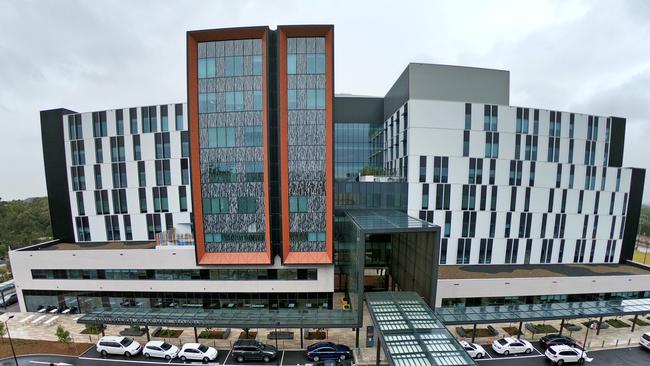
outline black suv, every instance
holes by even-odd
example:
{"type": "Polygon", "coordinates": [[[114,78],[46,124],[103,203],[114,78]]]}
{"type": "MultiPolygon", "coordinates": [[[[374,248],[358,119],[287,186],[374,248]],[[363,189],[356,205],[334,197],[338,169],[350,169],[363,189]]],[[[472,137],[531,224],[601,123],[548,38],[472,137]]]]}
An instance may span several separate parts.
{"type": "Polygon", "coordinates": [[[232,357],[239,362],[242,362],[250,360],[260,360],[266,362],[273,360],[277,357],[278,351],[275,347],[261,343],[255,340],[239,340],[234,343],[232,351],[232,357]]]}
{"type": "Polygon", "coordinates": [[[547,348],[554,345],[566,345],[574,348],[583,349],[573,338],[557,334],[549,334],[540,338],[539,342],[542,347],[546,349],[547,348]]]}

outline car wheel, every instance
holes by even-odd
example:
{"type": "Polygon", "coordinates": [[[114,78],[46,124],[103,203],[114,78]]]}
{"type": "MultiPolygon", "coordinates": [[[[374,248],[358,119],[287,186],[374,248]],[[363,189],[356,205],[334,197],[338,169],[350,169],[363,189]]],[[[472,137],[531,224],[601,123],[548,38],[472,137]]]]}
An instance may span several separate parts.
{"type": "Polygon", "coordinates": [[[204,362],[202,363],[208,363],[209,362],[209,358],[208,357],[204,357],[202,361],[204,362]]]}
{"type": "Polygon", "coordinates": [[[560,360],[562,359],[558,360],[556,364],[559,366],[563,365],[564,364],[564,360],[560,360]]]}
{"type": "Polygon", "coordinates": [[[270,357],[268,356],[264,356],[263,359],[264,362],[268,362],[270,361],[270,357]]]}
{"type": "Polygon", "coordinates": [[[149,357],[150,359],[150,355],[148,353],[144,353],[144,357],[148,359],[149,357]]]}
{"type": "Polygon", "coordinates": [[[508,356],[510,352],[507,350],[505,350],[503,354],[503,355],[508,356]]]}
{"type": "Polygon", "coordinates": [[[581,358],[578,360],[578,364],[581,365],[583,364],[585,360],[583,359],[585,358],[581,358]]]}
{"type": "Polygon", "coordinates": [[[104,357],[107,357],[108,353],[107,355],[107,351],[103,350],[99,353],[104,357]]]}
{"type": "Polygon", "coordinates": [[[483,356],[483,354],[481,353],[477,353],[475,357],[477,359],[481,359],[483,356]]]}
{"type": "Polygon", "coordinates": [[[124,353],[124,356],[128,358],[132,357],[131,356],[131,353],[127,351],[127,352],[124,353]]]}
{"type": "Polygon", "coordinates": [[[314,362],[318,362],[320,360],[319,356],[314,356],[313,359],[314,362]]]}
{"type": "Polygon", "coordinates": [[[169,361],[170,359],[171,361],[171,356],[169,355],[165,355],[165,359],[169,361]]]}
{"type": "Polygon", "coordinates": [[[184,356],[181,356],[180,359],[180,360],[184,362],[188,359],[184,356]]]}
{"type": "Polygon", "coordinates": [[[244,360],[243,356],[238,356],[237,359],[237,361],[241,363],[242,362],[244,362],[244,360]]]}
{"type": "Polygon", "coordinates": [[[526,354],[530,354],[532,351],[532,349],[526,349],[525,352],[526,354]]]}
{"type": "Polygon", "coordinates": [[[345,355],[341,355],[339,358],[339,360],[343,361],[344,359],[345,361],[346,357],[345,355]]]}

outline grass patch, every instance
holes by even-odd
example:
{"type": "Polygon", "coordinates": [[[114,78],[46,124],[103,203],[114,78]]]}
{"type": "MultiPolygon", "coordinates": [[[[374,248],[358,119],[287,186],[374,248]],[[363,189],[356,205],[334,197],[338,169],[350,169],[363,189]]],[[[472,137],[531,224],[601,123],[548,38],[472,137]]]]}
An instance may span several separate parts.
{"type": "MultiPolygon", "coordinates": [[[[533,329],[535,334],[540,334],[557,333],[558,331],[556,328],[550,325],[546,324],[535,324],[533,329]]],[[[528,329],[532,331],[532,329],[528,328],[528,329]]]]}
{"type": "Polygon", "coordinates": [[[85,324],[85,329],[80,332],[82,334],[86,334],[95,335],[100,334],[102,330],[106,328],[105,326],[93,324],[85,324]]]}
{"type": "Polygon", "coordinates": [[[465,329],[468,338],[469,337],[477,337],[477,338],[484,337],[490,337],[491,335],[488,329],[486,328],[478,328],[477,327],[475,336],[473,334],[473,329],[465,329]]]}
{"type": "Polygon", "coordinates": [[[628,320],[633,323],[636,323],[636,325],[641,326],[646,326],[650,325],[650,323],[649,323],[645,321],[640,318],[637,318],[635,321],[635,318],[629,318],[628,320]]]}
{"type": "Polygon", "coordinates": [[[605,322],[615,328],[621,328],[630,327],[630,325],[618,319],[610,319],[605,322]]]}
{"type": "Polygon", "coordinates": [[[511,336],[523,335],[523,333],[519,331],[517,327],[503,327],[502,329],[508,333],[511,336]]]}
{"type": "Polygon", "coordinates": [[[153,335],[154,337],[169,338],[178,338],[183,332],[183,330],[172,329],[164,328],[165,329],[160,329],[156,331],[153,335]]]}
{"type": "Polygon", "coordinates": [[[569,331],[580,331],[581,329],[582,328],[578,325],[571,323],[565,323],[563,326],[563,328],[569,331]]]}
{"type": "Polygon", "coordinates": [[[198,338],[209,339],[224,339],[224,331],[216,330],[205,330],[201,331],[198,337],[198,338]]]}

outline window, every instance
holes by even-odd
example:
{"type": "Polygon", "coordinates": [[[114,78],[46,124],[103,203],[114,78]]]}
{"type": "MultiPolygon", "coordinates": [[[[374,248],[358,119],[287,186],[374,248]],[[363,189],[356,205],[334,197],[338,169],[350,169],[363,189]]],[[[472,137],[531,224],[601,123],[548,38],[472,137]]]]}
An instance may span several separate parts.
{"type": "Polygon", "coordinates": [[[515,159],[518,160],[520,159],[521,143],[521,135],[517,134],[515,137],[515,159]]]}
{"type": "Polygon", "coordinates": [[[481,239],[480,241],[479,256],[479,264],[489,264],[491,263],[491,259],[493,243],[493,239],[481,239]]]}
{"type": "Polygon", "coordinates": [[[155,160],[156,176],[156,185],[171,185],[170,162],[169,160],[155,160]]]}
{"type": "Polygon", "coordinates": [[[496,212],[491,212],[490,215],[490,222],[489,233],[489,237],[493,238],[495,237],[496,227],[496,212]]]}
{"type": "Polygon", "coordinates": [[[181,157],[185,158],[189,157],[189,148],[190,150],[189,141],[189,135],[188,131],[181,131],[181,157]]]}
{"type": "Polygon", "coordinates": [[[447,260],[447,256],[448,240],[447,238],[442,238],[444,239],[441,239],[440,261],[440,264],[446,264],[447,260]]]}
{"type": "Polygon", "coordinates": [[[102,139],[100,138],[96,138],[95,141],[95,157],[96,163],[100,164],[103,163],[103,148],[102,139]]]}
{"type": "Polygon", "coordinates": [[[287,94],[288,105],[288,109],[298,109],[297,94],[296,96],[297,92],[296,89],[288,89],[287,94]]]}
{"type": "Polygon", "coordinates": [[[222,162],[211,164],[208,168],[208,181],[211,183],[232,183],[238,181],[236,163],[232,162],[222,162]]]}
{"type": "Polygon", "coordinates": [[[178,187],[179,193],[179,201],[180,211],[182,212],[186,212],[188,211],[186,187],[184,186],[180,186],[178,187]]]}
{"type": "Polygon", "coordinates": [[[146,175],[145,162],[143,161],[138,161],[137,165],[138,167],[138,186],[141,187],[145,187],[146,185],[146,175]]]}
{"type": "Polygon", "coordinates": [[[306,89],[306,109],[325,109],[325,89],[306,89]]]}
{"type": "Polygon", "coordinates": [[[80,190],[84,190],[86,189],[85,180],[85,175],[84,166],[74,166],[72,167],[71,168],[71,173],[73,190],[76,191],[80,190]]]}
{"type": "Polygon", "coordinates": [[[499,152],[499,133],[486,132],[485,156],[487,158],[498,158],[499,152]]]}
{"type": "Polygon", "coordinates": [[[110,210],[108,198],[108,192],[105,190],[98,190],[94,192],[95,198],[96,214],[100,215],[103,214],[110,214],[110,210]]]}
{"type": "Polygon", "coordinates": [[[517,262],[518,247],[519,241],[518,239],[507,239],[507,242],[504,262],[507,264],[513,264],[517,262]]]}
{"type": "Polygon", "coordinates": [[[504,237],[508,238],[509,236],[510,238],[511,226],[512,218],[512,214],[511,212],[507,212],[506,215],[506,221],[504,233],[504,237]]]}
{"type": "Polygon", "coordinates": [[[450,237],[451,232],[452,218],[452,212],[448,211],[446,212],[445,213],[444,232],[444,236],[446,237],[450,237]]]}
{"type": "Polygon", "coordinates": [[[253,93],[253,107],[252,109],[256,111],[261,111],[263,108],[263,94],[261,90],[254,90],[253,93]]]}
{"type": "Polygon", "coordinates": [[[469,171],[468,184],[482,184],[482,174],[483,160],[481,159],[469,158],[469,171]]]}
{"type": "Polygon", "coordinates": [[[427,210],[429,206],[429,184],[423,184],[422,187],[422,196],[421,200],[422,208],[423,210],[427,210]]]}
{"type": "Polygon", "coordinates": [[[466,103],[465,106],[465,127],[464,125],[465,130],[470,130],[471,128],[471,116],[472,108],[470,103],[466,103]]]}
{"type": "Polygon", "coordinates": [[[450,206],[451,184],[436,184],[436,209],[440,210],[441,209],[449,210],[450,206]]]}
{"type": "Polygon", "coordinates": [[[238,197],[237,202],[238,206],[237,207],[237,212],[239,213],[246,214],[255,213],[257,210],[257,198],[255,197],[238,197]]]}
{"type": "Polygon", "coordinates": [[[475,210],[476,192],[476,185],[463,185],[462,190],[462,210],[475,210]]]}
{"type": "Polygon", "coordinates": [[[529,186],[534,186],[535,178],[535,174],[536,164],[535,162],[531,162],[530,165],[529,182],[529,186]]]}
{"type": "Polygon", "coordinates": [[[76,216],[75,221],[77,232],[77,237],[78,241],[91,241],[90,229],[89,226],[88,217],[84,216],[85,217],[77,217],[76,216]]]}
{"type": "MultiPolygon", "coordinates": [[[[244,111],[244,91],[232,91],[230,92],[225,92],[226,112],[237,111],[244,111]]],[[[216,104],[215,107],[210,107],[208,112],[212,112],[216,111],[216,104]]],[[[211,105],[210,96],[207,104],[211,105]]]]}
{"type": "Polygon", "coordinates": [[[463,212],[462,232],[462,236],[465,237],[474,237],[475,235],[476,220],[477,214],[476,212],[463,212]]]}
{"type": "Polygon", "coordinates": [[[498,191],[498,187],[494,186],[492,187],[491,188],[490,210],[492,211],[496,211],[497,205],[497,199],[498,191]]]}
{"type": "Polygon", "coordinates": [[[133,134],[137,134],[138,132],[137,112],[137,108],[131,108],[129,109],[130,129],[130,133],[133,134]]]}
{"type": "Polygon", "coordinates": [[[124,136],[118,136],[110,138],[111,156],[111,162],[125,162],[124,136]]]}
{"type": "Polygon", "coordinates": [[[139,188],[138,193],[139,191],[139,200],[140,212],[142,213],[146,213],[147,211],[147,205],[146,192],[145,188],[139,188]]]}
{"type": "Polygon", "coordinates": [[[108,241],[114,241],[120,240],[120,235],[119,220],[117,215],[112,215],[110,216],[105,216],[104,218],[105,222],[106,234],[108,241]]]}
{"type": "Polygon", "coordinates": [[[457,256],[456,264],[469,264],[471,251],[471,239],[458,239],[457,256]]]}
{"type": "Polygon", "coordinates": [[[69,140],[79,140],[83,139],[83,135],[81,115],[77,114],[75,115],[68,115],[68,124],[69,140]]]}
{"type": "MultiPolygon", "coordinates": [[[[217,112],[217,93],[199,93],[199,113],[213,113],[217,112]]],[[[234,96],[231,102],[234,103],[234,96]]],[[[230,106],[234,109],[234,104],[230,106]]]]}
{"type": "Polygon", "coordinates": [[[113,188],[126,188],[127,186],[126,163],[111,163],[113,183],[113,188]]]}
{"type": "Polygon", "coordinates": [[[155,159],[168,159],[171,157],[170,148],[170,136],[169,132],[165,132],[161,133],[155,133],[155,159]]]}
{"type": "Polygon", "coordinates": [[[308,204],[307,197],[303,196],[293,196],[291,197],[290,198],[290,212],[308,212],[308,204]]]}
{"type": "Polygon", "coordinates": [[[182,159],[180,160],[181,178],[181,184],[186,185],[190,184],[189,183],[189,163],[188,159],[182,159]]]}
{"type": "Polygon", "coordinates": [[[464,131],[463,134],[463,156],[465,157],[469,156],[470,142],[470,132],[468,131],[464,131]]]}
{"type": "Polygon", "coordinates": [[[124,135],[124,125],[123,110],[119,109],[115,111],[116,125],[116,134],[119,135],[124,135]]]}
{"type": "Polygon", "coordinates": [[[533,240],[529,239],[526,241],[526,245],[524,257],[524,264],[530,264],[531,253],[532,249],[532,241],[533,240]]]}
{"type": "Polygon", "coordinates": [[[263,182],[264,178],[263,162],[259,161],[250,161],[244,163],[245,175],[245,182],[263,182]]]}
{"type": "Polygon", "coordinates": [[[539,133],[539,111],[538,109],[534,109],[534,115],[533,120],[534,118],[533,125],[533,133],[534,135],[538,135],[539,133]]]}
{"type": "Polygon", "coordinates": [[[484,105],[484,131],[497,131],[498,119],[498,105],[484,105]]]}
{"type": "Polygon", "coordinates": [[[287,73],[290,74],[296,74],[297,72],[296,63],[296,59],[297,55],[295,54],[288,54],[287,57],[287,73]]]}
{"type": "Polygon", "coordinates": [[[549,263],[551,262],[553,246],[553,240],[549,239],[544,239],[542,242],[542,246],[540,258],[540,263],[549,263]]]}
{"type": "Polygon", "coordinates": [[[129,215],[125,215],[123,216],[123,220],[125,235],[125,240],[131,240],[133,239],[132,234],[132,230],[130,217],[129,215]]]}
{"type": "Polygon", "coordinates": [[[179,131],[183,130],[183,108],[182,104],[175,104],[175,128],[178,132],[179,131]]]}
{"type": "Polygon", "coordinates": [[[522,173],[523,165],[522,161],[516,161],[512,160],[510,162],[509,181],[509,185],[513,186],[515,185],[520,186],[522,182],[522,173]]]}
{"type": "Polygon", "coordinates": [[[244,127],[244,142],[243,146],[249,146],[254,147],[263,145],[263,135],[262,126],[250,126],[248,127],[244,127]]]}
{"type": "Polygon", "coordinates": [[[127,200],[126,195],[126,189],[116,189],[112,190],[113,210],[115,214],[124,214],[128,212],[127,200]]]}
{"type": "Polygon", "coordinates": [[[229,206],[229,201],[227,197],[213,197],[211,198],[203,198],[203,210],[205,214],[221,214],[230,212],[229,206]]]}
{"type": "Polygon", "coordinates": [[[576,243],[574,254],[574,260],[572,260],[576,263],[583,263],[584,261],[584,256],[586,244],[586,240],[577,240],[576,243]]]}
{"type": "Polygon", "coordinates": [[[78,215],[82,216],[85,215],[85,209],[83,199],[83,193],[81,192],[76,192],[76,199],[77,205],[78,215]]]}
{"type": "Polygon", "coordinates": [[[167,187],[152,187],[152,193],[154,205],[154,212],[165,212],[169,211],[168,202],[167,187]]]}
{"type": "Polygon", "coordinates": [[[70,141],[71,149],[72,165],[85,165],[85,157],[84,142],[82,141],[70,141]]]}
{"type": "Polygon", "coordinates": [[[93,132],[93,137],[107,137],[107,116],[105,111],[101,112],[92,112],[93,132]]]}
{"type": "Polygon", "coordinates": [[[614,257],[616,249],[616,240],[608,240],[607,243],[606,251],[605,256],[605,263],[611,263],[614,261],[614,257]]]}
{"type": "Polygon", "coordinates": [[[236,147],[236,128],[232,127],[224,127],[222,128],[208,128],[208,147],[213,148],[236,147]]]}
{"type": "Polygon", "coordinates": [[[161,129],[159,129],[163,132],[169,131],[168,110],[168,106],[166,105],[161,105],[160,108],[161,119],[160,117],[161,125],[161,129]]]}
{"type": "Polygon", "coordinates": [[[156,234],[161,232],[162,231],[161,226],[161,222],[160,215],[158,214],[147,214],[146,217],[148,235],[148,239],[150,240],[154,240],[156,234]]]}
{"type": "Polygon", "coordinates": [[[136,160],[141,160],[141,150],[140,135],[133,135],[132,140],[133,138],[133,159],[136,160]]]}
{"type": "Polygon", "coordinates": [[[101,166],[99,165],[94,165],[94,175],[95,185],[95,189],[102,189],[102,183],[101,166]]]}
{"type": "Polygon", "coordinates": [[[448,179],[448,157],[434,157],[434,183],[447,183],[448,179]]]}
{"type": "Polygon", "coordinates": [[[142,132],[144,133],[157,132],[157,112],[155,106],[148,107],[141,107],[142,123],[142,132]]]}

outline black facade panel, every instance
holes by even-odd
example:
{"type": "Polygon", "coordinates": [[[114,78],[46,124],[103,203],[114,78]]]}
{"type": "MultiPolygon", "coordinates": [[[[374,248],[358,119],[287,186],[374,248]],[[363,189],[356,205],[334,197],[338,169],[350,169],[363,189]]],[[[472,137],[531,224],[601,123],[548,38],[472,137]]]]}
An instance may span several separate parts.
{"type": "Polygon", "coordinates": [[[634,252],[638,230],[643,194],[645,175],[645,170],[643,169],[633,168],[631,177],[630,190],[628,198],[624,233],[620,256],[620,262],[623,263],[627,260],[632,260],[634,252]]]}
{"type": "Polygon", "coordinates": [[[384,97],[383,120],[385,120],[409,99],[409,89],[410,85],[409,80],[409,75],[410,69],[408,65],[407,67],[384,97]]]}
{"type": "Polygon", "coordinates": [[[268,55],[267,66],[268,116],[267,114],[268,148],[267,155],[268,153],[269,185],[268,189],[270,200],[269,206],[272,250],[272,256],[279,255],[282,257],[282,235],[280,185],[280,166],[279,115],[279,102],[278,97],[279,93],[278,72],[278,44],[276,31],[268,31],[267,54],[268,55]]]}
{"type": "Polygon", "coordinates": [[[380,97],[357,97],[335,96],[334,101],[334,123],[355,122],[375,122],[379,123],[383,122],[383,111],[384,99],[380,97]]]}
{"type": "Polygon", "coordinates": [[[67,172],[65,152],[64,131],[63,114],[71,114],[76,112],[61,108],[40,112],[42,141],[44,164],[49,207],[53,238],[63,241],[75,242],[73,221],[71,213],[70,198],[68,187],[67,172]]]}
{"type": "Polygon", "coordinates": [[[617,117],[611,117],[611,125],[610,129],[611,131],[609,151],[608,166],[613,167],[622,167],[625,135],[626,119],[617,117]]]}

